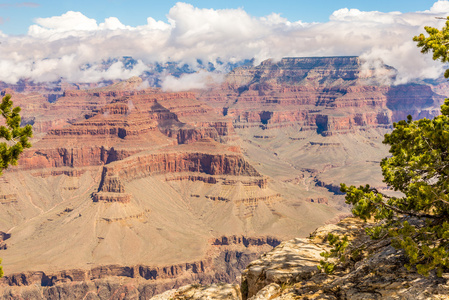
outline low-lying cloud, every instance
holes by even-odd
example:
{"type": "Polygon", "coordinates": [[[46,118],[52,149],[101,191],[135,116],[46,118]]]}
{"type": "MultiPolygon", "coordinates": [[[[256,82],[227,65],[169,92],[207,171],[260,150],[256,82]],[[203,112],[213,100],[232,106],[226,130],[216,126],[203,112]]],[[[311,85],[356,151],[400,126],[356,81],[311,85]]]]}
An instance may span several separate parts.
{"type": "MultiPolygon", "coordinates": [[[[253,17],[241,9],[200,9],[188,4],[180,2],[170,9],[167,16],[168,22],[159,21],[149,17],[146,24],[134,27],[123,24],[113,16],[100,23],[77,12],[68,12],[60,16],[36,19],[25,36],[9,36],[0,32],[0,81],[14,83],[23,78],[28,78],[37,82],[52,81],[62,78],[72,82],[92,82],[104,79],[125,79],[150,70],[151,63],[172,61],[189,64],[195,70],[199,61],[212,63],[219,67],[221,63],[233,63],[246,59],[255,59],[256,63],[269,58],[278,59],[289,56],[326,56],[359,55],[374,67],[379,59],[398,70],[396,83],[402,83],[421,78],[436,78],[442,75],[441,63],[433,62],[430,55],[423,56],[411,38],[422,32],[425,25],[442,27],[445,21],[434,18],[449,15],[449,0],[439,0],[429,10],[413,13],[365,11],[343,8],[334,12],[326,23],[306,23],[299,21],[290,21],[277,14],[261,17],[253,17]],[[104,62],[119,57],[130,56],[138,62],[131,68],[118,61],[105,67],[104,62]]],[[[198,88],[197,81],[206,77],[204,71],[179,78],[166,77],[161,84],[167,89],[177,89],[175,87],[198,88]]]]}
{"type": "Polygon", "coordinates": [[[188,90],[195,89],[203,89],[208,87],[222,82],[224,78],[224,75],[219,73],[205,72],[207,71],[200,70],[199,72],[190,74],[184,74],[178,78],[170,75],[165,76],[162,81],[161,86],[164,91],[170,91],[175,92],[188,90]]]}

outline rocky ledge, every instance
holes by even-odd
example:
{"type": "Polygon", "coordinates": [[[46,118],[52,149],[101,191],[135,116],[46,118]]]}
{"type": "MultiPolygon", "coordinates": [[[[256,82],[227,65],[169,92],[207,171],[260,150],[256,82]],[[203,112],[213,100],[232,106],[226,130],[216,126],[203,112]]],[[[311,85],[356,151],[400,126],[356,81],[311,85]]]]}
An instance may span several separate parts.
{"type": "Polygon", "coordinates": [[[325,241],[328,233],[340,234],[344,233],[350,235],[355,243],[364,243],[369,239],[363,232],[364,223],[354,218],[348,218],[335,225],[327,225],[318,229],[307,238],[298,238],[284,242],[269,252],[249,264],[243,272],[240,290],[236,290],[236,286],[228,284],[206,286],[194,285],[185,286],[179,289],[169,291],[151,298],[155,300],[170,299],[248,299],[254,300],[271,299],[285,300],[290,299],[449,299],[449,274],[445,273],[442,277],[437,277],[432,273],[429,277],[424,277],[412,271],[408,271],[404,266],[406,259],[402,252],[395,249],[387,242],[372,243],[367,250],[366,256],[358,261],[350,263],[346,269],[338,269],[334,275],[328,275],[319,271],[317,267],[321,258],[320,253],[329,248],[325,241]]]}

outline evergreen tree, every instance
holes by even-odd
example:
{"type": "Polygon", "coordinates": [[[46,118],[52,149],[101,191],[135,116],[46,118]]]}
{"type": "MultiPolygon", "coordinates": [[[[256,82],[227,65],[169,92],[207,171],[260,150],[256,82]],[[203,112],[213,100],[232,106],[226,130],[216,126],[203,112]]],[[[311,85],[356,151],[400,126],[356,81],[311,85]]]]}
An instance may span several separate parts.
{"type": "MultiPolygon", "coordinates": [[[[346,203],[351,204],[353,214],[365,220],[374,219],[377,223],[366,230],[367,234],[374,239],[391,238],[392,245],[403,250],[409,259],[408,268],[415,267],[420,274],[427,275],[434,269],[440,277],[444,270],[449,268],[449,99],[446,99],[441,108],[441,114],[432,120],[424,119],[413,121],[410,115],[406,120],[393,124],[394,129],[390,134],[386,134],[383,143],[390,145],[391,156],[383,159],[381,165],[384,181],[391,190],[402,193],[399,197],[392,193],[385,193],[367,185],[358,187],[341,184],[341,191],[346,193],[346,203]]],[[[422,34],[413,38],[423,53],[433,51],[433,59],[449,63],[449,16],[445,26],[440,30],[430,27],[425,27],[428,37],[422,34]]],[[[330,257],[339,257],[341,262],[347,258],[350,244],[347,239],[333,235],[328,237],[329,241],[334,247],[330,252],[321,253],[327,259],[321,262],[321,269],[330,272],[336,267],[326,260],[330,257]]],[[[445,73],[445,77],[449,79],[449,68],[445,73]]]]}
{"type": "Polygon", "coordinates": [[[13,102],[10,100],[12,96],[8,94],[4,96],[0,105],[0,111],[5,120],[5,125],[0,126],[0,138],[5,138],[5,142],[0,143],[0,176],[4,169],[8,168],[9,165],[16,165],[20,154],[22,153],[24,149],[30,147],[29,138],[32,137],[32,125],[27,125],[24,127],[20,127],[21,119],[20,115],[21,107],[13,107],[13,102]]]}
{"type": "MultiPolygon", "coordinates": [[[[25,148],[31,147],[29,140],[32,136],[32,128],[30,124],[23,127],[20,126],[21,121],[20,112],[21,111],[20,107],[13,107],[13,103],[11,100],[11,95],[7,94],[2,98],[2,102],[0,105],[0,111],[5,121],[5,125],[0,126],[0,137],[7,141],[0,143],[0,176],[4,169],[8,168],[9,165],[16,165],[20,155],[25,148]]],[[[3,270],[0,265],[0,277],[3,277],[3,270]]]]}

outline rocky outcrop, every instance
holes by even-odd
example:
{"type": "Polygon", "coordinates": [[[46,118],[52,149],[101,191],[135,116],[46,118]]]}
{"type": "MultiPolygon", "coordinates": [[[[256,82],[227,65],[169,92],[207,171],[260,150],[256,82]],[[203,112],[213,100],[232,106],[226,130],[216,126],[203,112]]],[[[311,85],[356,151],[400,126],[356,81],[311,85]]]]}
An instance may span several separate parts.
{"type": "Polygon", "coordinates": [[[320,197],[318,198],[308,198],[307,200],[314,203],[324,204],[329,205],[329,202],[327,198],[324,198],[320,197]]]}
{"type": "MultiPolygon", "coordinates": [[[[120,202],[127,203],[130,199],[131,195],[125,193],[123,182],[129,181],[145,177],[164,174],[191,173],[190,175],[178,176],[170,176],[167,180],[178,180],[185,179],[195,181],[201,181],[211,183],[217,183],[219,176],[238,176],[239,180],[225,180],[223,184],[231,185],[240,182],[256,186],[260,188],[266,188],[266,178],[262,177],[244,158],[240,153],[229,151],[210,140],[203,140],[193,145],[198,148],[202,148],[204,151],[195,151],[189,147],[185,147],[187,151],[174,151],[169,149],[161,150],[155,153],[137,155],[105,165],[103,169],[102,177],[98,192],[93,194],[93,201],[120,202]],[[217,147],[221,147],[216,151],[210,151],[217,147]],[[207,178],[200,174],[211,175],[207,178]]],[[[247,199],[246,201],[270,200],[266,197],[266,199],[247,199]]]]}
{"type": "Polygon", "coordinates": [[[166,128],[163,133],[169,137],[175,137],[178,144],[185,144],[198,141],[202,139],[209,138],[216,140],[219,140],[219,134],[214,128],[210,127],[203,127],[199,128],[166,128]]]}
{"type": "Polygon", "coordinates": [[[162,129],[164,134],[170,137],[175,137],[178,144],[185,144],[195,142],[204,139],[210,138],[216,141],[225,142],[236,139],[237,137],[234,131],[234,127],[230,121],[226,121],[198,122],[192,123],[192,126],[175,127],[173,126],[162,129]]]}
{"type": "Polygon", "coordinates": [[[167,152],[163,153],[155,153],[144,155],[135,156],[116,162],[104,166],[105,174],[117,174],[123,180],[130,180],[147,176],[159,174],[189,172],[195,172],[204,173],[210,175],[250,176],[260,177],[261,176],[241,155],[235,154],[217,154],[197,152],[167,152]]]}
{"type": "Polygon", "coordinates": [[[329,245],[325,241],[329,233],[340,234],[347,234],[352,242],[358,244],[365,244],[369,239],[364,233],[363,229],[366,224],[354,218],[348,218],[335,225],[327,225],[318,229],[307,238],[298,238],[283,242],[275,248],[249,264],[243,272],[240,293],[231,293],[232,285],[216,285],[210,286],[190,285],[155,296],[153,300],[172,299],[214,299],[215,294],[218,300],[224,293],[228,295],[226,299],[242,300],[287,299],[446,299],[449,295],[449,281],[446,273],[441,277],[437,277],[433,273],[427,278],[403,267],[406,262],[403,252],[393,248],[388,241],[373,243],[366,250],[365,257],[354,263],[347,269],[340,269],[333,275],[328,275],[319,271],[317,266],[322,258],[319,253],[329,249],[329,245]]]}
{"type": "Polygon", "coordinates": [[[131,267],[113,266],[105,266],[94,268],[90,270],[71,270],[48,274],[41,272],[33,272],[14,275],[1,279],[2,289],[0,296],[4,299],[21,297],[37,299],[82,299],[83,297],[96,295],[100,299],[113,297],[117,293],[127,297],[138,296],[148,299],[155,294],[163,291],[189,282],[193,280],[209,283],[214,279],[210,274],[206,273],[212,265],[210,259],[207,266],[204,262],[192,263],[163,267],[135,266],[131,267]]]}
{"type": "Polygon", "coordinates": [[[204,273],[210,269],[212,265],[212,260],[208,260],[162,267],[154,267],[141,265],[133,266],[125,266],[113,265],[96,267],[89,270],[78,269],[68,270],[53,273],[37,272],[26,272],[19,274],[14,274],[3,277],[0,281],[3,286],[27,286],[36,284],[40,286],[54,286],[62,283],[93,280],[110,277],[141,278],[148,280],[153,280],[172,279],[181,277],[187,273],[194,273],[192,274],[204,273]]]}
{"type": "Polygon", "coordinates": [[[108,174],[106,169],[104,168],[101,182],[100,187],[98,192],[92,194],[92,198],[94,202],[102,201],[107,202],[114,202],[127,203],[131,201],[132,194],[125,193],[125,188],[119,177],[115,175],[108,174]]]}
{"type": "Polygon", "coordinates": [[[0,204],[8,204],[17,202],[17,194],[1,194],[0,197],[0,204]]]}
{"type": "Polygon", "coordinates": [[[368,238],[364,233],[364,224],[357,220],[349,218],[336,225],[330,225],[317,229],[308,239],[297,239],[285,242],[249,265],[242,274],[242,291],[243,299],[264,299],[260,296],[267,293],[272,295],[270,299],[292,299],[296,297],[306,297],[313,299],[441,299],[449,296],[449,283],[446,276],[439,278],[433,274],[428,277],[424,277],[412,271],[407,270],[404,266],[406,262],[403,252],[395,249],[387,242],[372,243],[367,250],[368,255],[345,270],[337,271],[335,275],[327,275],[318,271],[317,266],[322,258],[319,254],[330,247],[324,242],[328,233],[341,234],[348,234],[355,244],[364,244],[368,238]]]}
{"type": "Polygon", "coordinates": [[[151,300],[163,300],[167,299],[192,300],[216,300],[241,299],[241,295],[239,286],[234,284],[222,284],[214,284],[206,286],[202,286],[197,284],[188,285],[180,288],[176,290],[170,290],[159,295],[152,297],[151,300]]]}
{"type": "Polygon", "coordinates": [[[0,232],[0,250],[6,249],[7,248],[7,244],[6,244],[5,240],[9,239],[11,236],[12,235],[1,231],[0,232]]]}
{"type": "Polygon", "coordinates": [[[131,201],[132,195],[127,193],[108,192],[98,191],[100,192],[93,193],[92,196],[93,201],[96,202],[102,201],[105,202],[111,202],[128,203],[131,201]]]}
{"type": "Polygon", "coordinates": [[[271,237],[260,237],[258,238],[241,236],[237,236],[233,235],[235,236],[223,236],[219,238],[214,239],[211,243],[212,245],[217,246],[241,245],[242,245],[246,246],[244,247],[253,246],[258,246],[267,244],[273,247],[275,247],[280,244],[280,242],[277,238],[271,237]]]}
{"type": "Polygon", "coordinates": [[[83,167],[103,165],[112,161],[123,159],[141,151],[130,149],[123,149],[117,150],[113,147],[95,146],[90,147],[73,147],[75,148],[58,147],[51,149],[39,149],[33,148],[25,152],[21,158],[19,168],[24,170],[48,168],[71,167],[83,167]]]}
{"type": "Polygon", "coordinates": [[[242,289],[244,299],[250,298],[254,296],[267,285],[274,283],[280,285],[289,283],[295,281],[307,280],[319,272],[317,266],[321,258],[320,253],[327,249],[324,245],[318,245],[309,243],[307,239],[298,239],[300,238],[284,242],[276,248],[276,251],[272,251],[265,254],[259,259],[250,263],[242,274],[242,289]]]}

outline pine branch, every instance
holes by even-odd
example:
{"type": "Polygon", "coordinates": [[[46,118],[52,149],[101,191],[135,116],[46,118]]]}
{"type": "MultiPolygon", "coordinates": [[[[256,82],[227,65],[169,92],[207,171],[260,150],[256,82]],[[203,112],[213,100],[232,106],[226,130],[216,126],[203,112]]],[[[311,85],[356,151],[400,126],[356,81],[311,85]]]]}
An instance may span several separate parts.
{"type": "MultiPolygon", "coordinates": [[[[410,211],[406,211],[393,206],[381,201],[382,202],[379,202],[380,205],[393,211],[400,214],[405,215],[421,218],[439,219],[443,216],[439,215],[434,215],[410,211]]],[[[375,188],[370,188],[370,190],[377,194],[381,195],[383,197],[388,199],[392,199],[394,197],[391,197],[385,194],[380,192],[375,188]]]]}

